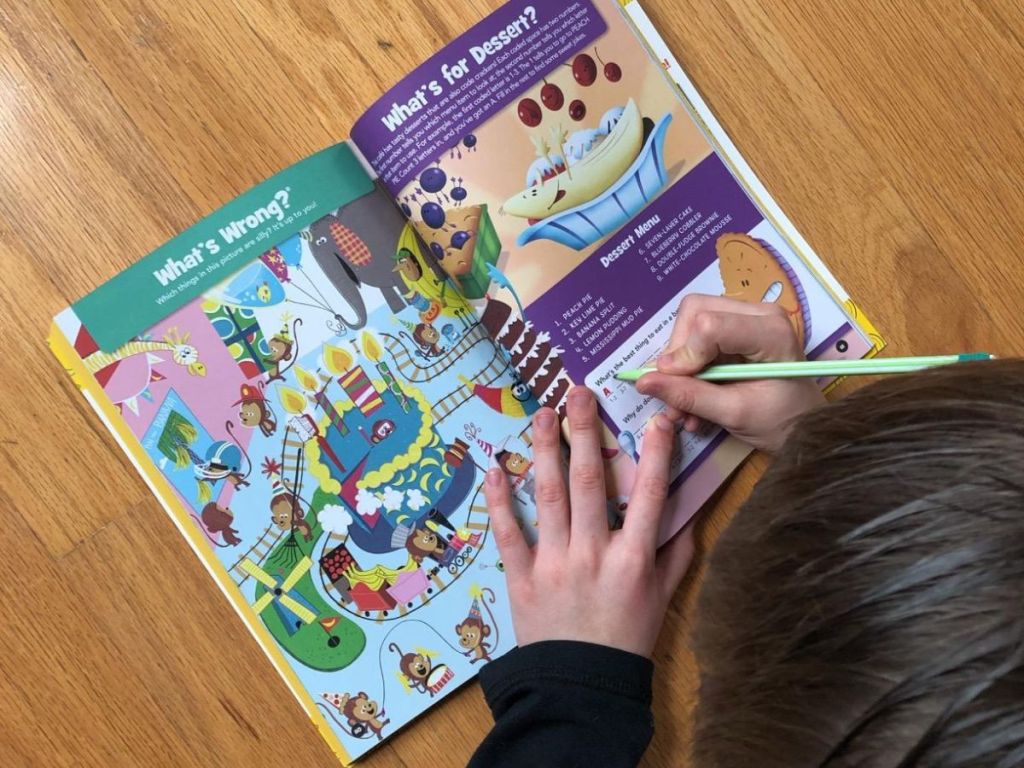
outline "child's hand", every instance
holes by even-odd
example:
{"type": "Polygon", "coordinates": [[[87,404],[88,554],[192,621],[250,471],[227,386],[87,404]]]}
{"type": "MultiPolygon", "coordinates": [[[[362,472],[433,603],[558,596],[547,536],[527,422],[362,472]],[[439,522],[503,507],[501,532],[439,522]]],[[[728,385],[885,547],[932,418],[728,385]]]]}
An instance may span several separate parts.
{"type": "Polygon", "coordinates": [[[754,304],[725,298],[702,295],[689,295],[683,301],[666,351],[658,358],[658,371],[643,376],[636,385],[640,393],[653,396],[668,404],[668,418],[682,422],[687,431],[696,431],[702,418],[717,424],[762,451],[775,452],[785,440],[791,421],[806,411],[824,403],[825,399],[813,379],[764,380],[717,384],[701,381],[691,376],[716,361],[772,362],[801,360],[805,358],[792,325],[783,310],[772,304],[754,304]]]}
{"type": "Polygon", "coordinates": [[[569,394],[568,415],[571,432],[570,488],[566,490],[561,471],[559,433],[555,412],[545,407],[534,415],[535,480],[539,533],[536,548],[529,548],[515,520],[506,477],[500,468],[487,471],[485,491],[492,527],[505,567],[516,636],[520,646],[543,640],[573,640],[600,644],[646,656],[652,652],[669,600],[687,570],[694,549],[689,528],[679,533],[659,551],[656,546],[660,519],[668,486],[668,467],[675,437],[671,422],[661,414],[655,417],[647,431],[623,530],[608,530],[604,470],[599,441],[600,428],[594,398],[586,388],[576,386],[569,394]]]}

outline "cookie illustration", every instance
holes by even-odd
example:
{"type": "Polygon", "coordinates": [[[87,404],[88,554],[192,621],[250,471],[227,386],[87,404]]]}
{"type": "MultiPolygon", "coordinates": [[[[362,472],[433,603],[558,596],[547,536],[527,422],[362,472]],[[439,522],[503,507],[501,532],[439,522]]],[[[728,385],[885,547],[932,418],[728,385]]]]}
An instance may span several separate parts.
{"type": "Polygon", "coordinates": [[[720,236],[716,242],[716,251],[719,261],[720,274],[725,288],[724,296],[753,303],[775,303],[786,311],[802,347],[811,332],[811,320],[806,295],[798,277],[785,259],[765,242],[740,233],[727,233],[720,236]]]}

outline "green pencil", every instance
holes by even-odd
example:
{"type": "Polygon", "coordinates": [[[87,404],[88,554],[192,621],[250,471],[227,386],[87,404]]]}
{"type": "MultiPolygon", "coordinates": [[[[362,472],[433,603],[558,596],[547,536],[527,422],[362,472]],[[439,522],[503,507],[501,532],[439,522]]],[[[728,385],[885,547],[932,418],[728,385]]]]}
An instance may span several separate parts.
{"type": "MultiPolygon", "coordinates": [[[[727,364],[708,367],[694,377],[708,381],[734,381],[777,378],[830,377],[857,375],[888,374],[906,373],[957,362],[994,359],[993,355],[986,353],[966,353],[954,355],[864,359],[727,364]]],[[[620,381],[634,382],[647,373],[656,371],[656,367],[619,371],[614,377],[620,381]]]]}

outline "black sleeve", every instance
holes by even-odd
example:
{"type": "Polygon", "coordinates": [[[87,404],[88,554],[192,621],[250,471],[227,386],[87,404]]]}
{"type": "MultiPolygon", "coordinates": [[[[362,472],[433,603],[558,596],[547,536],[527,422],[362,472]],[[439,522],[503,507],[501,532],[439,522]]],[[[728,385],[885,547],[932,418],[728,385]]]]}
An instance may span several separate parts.
{"type": "Polygon", "coordinates": [[[653,734],[651,707],[652,661],[641,656],[595,644],[565,641],[544,641],[516,649],[481,669],[480,682],[496,723],[470,761],[469,768],[496,768],[529,766],[539,768],[571,768],[575,767],[632,768],[637,765],[653,734]]]}

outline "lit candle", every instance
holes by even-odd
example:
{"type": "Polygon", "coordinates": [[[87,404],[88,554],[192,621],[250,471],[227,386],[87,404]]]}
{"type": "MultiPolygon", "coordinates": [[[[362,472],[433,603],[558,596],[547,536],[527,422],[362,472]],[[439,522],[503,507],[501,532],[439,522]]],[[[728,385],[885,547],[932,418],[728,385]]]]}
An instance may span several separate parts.
{"type": "Polygon", "coordinates": [[[343,436],[347,435],[350,431],[342,415],[326,395],[324,391],[328,382],[321,383],[321,379],[316,375],[307,371],[296,364],[295,371],[296,378],[306,391],[308,396],[312,397],[317,406],[321,408],[328,417],[331,423],[339,432],[343,436]]]}
{"type": "Polygon", "coordinates": [[[408,413],[410,409],[410,403],[402,391],[398,382],[391,373],[389,368],[385,362],[382,360],[375,364],[388,388],[398,399],[400,405],[404,412],[408,413]]]}
{"type": "Polygon", "coordinates": [[[324,364],[330,373],[335,376],[341,376],[350,369],[353,363],[353,359],[352,355],[340,347],[328,344],[324,344],[322,348],[324,364]]]}
{"type": "Polygon", "coordinates": [[[410,403],[402,391],[400,386],[387,365],[382,358],[383,351],[376,339],[370,334],[364,331],[362,338],[362,344],[364,353],[369,360],[374,363],[386,386],[397,398],[404,412],[408,413],[410,409],[410,403]]]}
{"type": "Polygon", "coordinates": [[[368,417],[385,404],[373,384],[360,366],[356,366],[343,376],[339,377],[338,381],[348,396],[353,401],[364,416],[368,417]]]}
{"type": "MultiPolygon", "coordinates": [[[[307,413],[308,403],[306,396],[296,390],[289,387],[281,386],[278,391],[284,409],[294,415],[289,423],[293,430],[303,442],[315,438],[322,451],[340,471],[345,472],[345,467],[336,453],[321,433],[314,419],[307,413]]],[[[347,428],[340,416],[328,401],[328,414],[337,416],[341,426],[347,432],[347,428]]],[[[320,391],[313,396],[324,394],[320,391]]],[[[323,407],[318,398],[317,403],[323,407]]],[[[338,424],[332,418],[332,423],[338,424]]]]}
{"type": "Polygon", "coordinates": [[[314,399],[316,403],[328,416],[331,423],[339,432],[344,437],[350,432],[349,428],[345,422],[343,416],[326,395],[323,390],[319,390],[314,395],[314,399]]]}
{"type": "Polygon", "coordinates": [[[325,365],[332,374],[338,377],[338,383],[357,406],[364,416],[368,416],[382,406],[383,402],[375,388],[360,366],[353,366],[354,361],[352,355],[342,348],[324,344],[323,349],[323,357],[325,365]]]}

